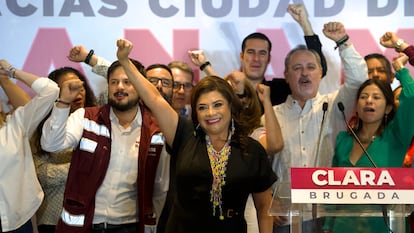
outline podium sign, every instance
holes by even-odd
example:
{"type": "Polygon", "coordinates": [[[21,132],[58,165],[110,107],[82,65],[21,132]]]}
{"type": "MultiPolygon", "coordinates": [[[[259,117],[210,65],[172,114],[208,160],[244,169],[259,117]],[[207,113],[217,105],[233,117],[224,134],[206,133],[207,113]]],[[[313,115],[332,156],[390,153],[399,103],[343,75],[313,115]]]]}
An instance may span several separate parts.
{"type": "Polygon", "coordinates": [[[331,167],[327,168],[291,168],[291,203],[310,203],[333,204],[381,204],[385,203],[390,204],[414,204],[414,169],[410,168],[370,168],[331,167]]]}

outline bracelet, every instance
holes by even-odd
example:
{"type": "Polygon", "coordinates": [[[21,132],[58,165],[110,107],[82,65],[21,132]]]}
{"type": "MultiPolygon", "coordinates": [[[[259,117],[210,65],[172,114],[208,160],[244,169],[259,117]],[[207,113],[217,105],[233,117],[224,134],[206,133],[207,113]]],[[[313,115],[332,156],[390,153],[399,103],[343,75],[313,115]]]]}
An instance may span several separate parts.
{"type": "Polygon", "coordinates": [[[15,67],[11,66],[10,67],[8,70],[8,74],[9,78],[14,78],[15,73],[16,71],[15,67]]]}
{"type": "Polygon", "coordinates": [[[397,51],[399,51],[399,50],[404,42],[404,40],[400,39],[399,39],[395,42],[394,46],[397,51]]]}
{"type": "Polygon", "coordinates": [[[84,63],[88,64],[89,65],[90,60],[93,54],[94,54],[94,50],[92,49],[91,49],[88,54],[84,61],[84,63]]]}
{"type": "Polygon", "coordinates": [[[64,101],[59,98],[55,101],[58,103],[59,103],[69,106],[71,105],[71,103],[64,101]]]}
{"type": "Polygon", "coordinates": [[[335,50],[341,46],[342,45],[346,43],[349,39],[349,37],[347,33],[345,36],[338,41],[336,43],[336,47],[334,48],[335,50]]]}
{"type": "Polygon", "coordinates": [[[206,62],[200,65],[200,70],[202,71],[208,66],[212,64],[208,61],[206,61],[206,62]]]}

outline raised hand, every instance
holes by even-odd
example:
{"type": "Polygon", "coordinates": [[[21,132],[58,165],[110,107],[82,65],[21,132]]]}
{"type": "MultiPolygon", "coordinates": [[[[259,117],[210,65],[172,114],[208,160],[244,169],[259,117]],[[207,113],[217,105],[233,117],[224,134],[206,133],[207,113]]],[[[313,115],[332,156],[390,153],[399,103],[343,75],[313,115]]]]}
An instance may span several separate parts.
{"type": "Polygon", "coordinates": [[[304,5],[302,4],[289,4],[287,11],[292,17],[301,27],[305,35],[305,36],[309,36],[314,35],[314,33],[310,22],[308,16],[308,14],[304,5]]]}
{"type": "Polygon", "coordinates": [[[290,4],[288,7],[288,12],[292,17],[292,18],[300,24],[307,20],[308,16],[305,6],[302,4],[290,4]]]}
{"type": "Polygon", "coordinates": [[[403,53],[399,53],[398,57],[393,58],[392,63],[392,65],[394,69],[396,72],[398,71],[405,66],[409,58],[408,57],[408,56],[403,53]]]}
{"type": "Polygon", "coordinates": [[[128,57],[133,47],[133,43],[125,39],[118,39],[117,42],[117,48],[118,46],[117,54],[118,60],[122,60],[129,59],[128,57]]]}
{"type": "Polygon", "coordinates": [[[289,11],[288,12],[296,22],[298,22],[301,26],[308,22],[308,15],[305,6],[302,4],[289,4],[287,11],[289,11]]]}
{"type": "Polygon", "coordinates": [[[226,76],[226,78],[225,78],[228,82],[233,88],[234,92],[237,94],[244,94],[245,85],[246,77],[244,73],[240,71],[236,70],[226,76]]]}
{"type": "Polygon", "coordinates": [[[346,36],[346,32],[343,24],[339,22],[330,22],[326,24],[324,24],[323,32],[326,37],[334,41],[335,42],[337,42],[344,38],[346,36]]]}
{"type": "Polygon", "coordinates": [[[258,94],[259,99],[263,104],[266,100],[270,101],[270,87],[266,85],[262,84],[257,84],[256,89],[257,94],[258,94]]]}
{"type": "Polygon", "coordinates": [[[386,32],[380,39],[380,44],[385,47],[390,48],[394,48],[395,46],[395,42],[399,39],[397,35],[395,33],[391,32],[386,32]]]}
{"type": "Polygon", "coordinates": [[[79,46],[74,46],[70,51],[68,56],[67,57],[70,61],[75,62],[81,62],[85,61],[86,58],[89,52],[84,46],[78,45],[79,46]]]}
{"type": "Polygon", "coordinates": [[[59,99],[65,103],[70,103],[74,101],[77,97],[80,91],[84,89],[83,83],[81,80],[77,79],[71,79],[63,82],[60,88],[60,95],[59,99]]]}
{"type": "Polygon", "coordinates": [[[3,59],[1,59],[0,62],[0,74],[6,75],[9,76],[10,72],[10,71],[13,67],[8,63],[9,62],[3,59]]]}
{"type": "Polygon", "coordinates": [[[189,57],[193,64],[199,67],[204,63],[207,61],[203,50],[189,50],[188,53],[189,57]]]}

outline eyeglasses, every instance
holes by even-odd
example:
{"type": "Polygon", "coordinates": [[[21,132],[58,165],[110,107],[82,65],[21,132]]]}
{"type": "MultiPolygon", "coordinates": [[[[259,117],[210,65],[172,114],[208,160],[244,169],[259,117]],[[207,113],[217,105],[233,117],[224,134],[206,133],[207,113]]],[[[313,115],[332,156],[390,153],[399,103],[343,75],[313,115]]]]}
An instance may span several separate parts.
{"type": "Polygon", "coordinates": [[[164,87],[171,88],[173,85],[173,81],[169,79],[163,78],[150,77],[148,78],[149,82],[150,82],[154,85],[158,85],[158,84],[161,80],[161,85],[164,87]]]}
{"type": "Polygon", "coordinates": [[[186,91],[188,91],[192,89],[193,87],[192,83],[186,82],[187,83],[175,82],[173,84],[173,89],[176,90],[180,90],[182,88],[186,91]]]}

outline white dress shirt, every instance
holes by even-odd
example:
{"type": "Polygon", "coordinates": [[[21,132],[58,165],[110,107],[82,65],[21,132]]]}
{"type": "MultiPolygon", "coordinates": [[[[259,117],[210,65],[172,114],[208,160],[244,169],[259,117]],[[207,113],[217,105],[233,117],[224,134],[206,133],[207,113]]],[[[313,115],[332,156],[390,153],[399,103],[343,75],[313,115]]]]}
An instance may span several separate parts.
{"type": "MultiPolygon", "coordinates": [[[[105,222],[113,224],[120,224],[138,221],[137,217],[137,183],[136,183],[138,171],[138,153],[142,122],[141,112],[139,108],[133,123],[127,128],[123,128],[119,123],[111,108],[110,117],[112,130],[111,135],[112,144],[109,164],[106,175],[101,186],[98,190],[96,197],[95,213],[93,223],[100,223],[105,222]]],[[[50,118],[45,122],[44,129],[52,129],[53,133],[42,133],[42,147],[47,150],[52,151],[59,151],[69,148],[76,148],[81,138],[83,131],[82,125],[85,110],[82,108],[77,110],[68,117],[69,112],[69,108],[54,108],[50,118]]],[[[159,217],[161,213],[169,186],[169,173],[170,157],[166,151],[164,146],[160,156],[155,178],[154,183],[153,203],[156,216],[159,217]]],[[[150,142],[160,143],[164,144],[163,138],[158,135],[154,135],[150,142]]],[[[147,226],[148,229],[153,229],[154,227],[147,226]]]]}
{"type": "MultiPolygon", "coordinates": [[[[346,125],[342,114],[338,107],[338,102],[342,102],[345,109],[345,115],[349,119],[353,112],[355,104],[357,91],[362,83],[367,80],[367,67],[365,62],[352,45],[340,51],[345,77],[344,84],[335,92],[323,95],[319,93],[313,98],[307,101],[302,109],[298,102],[289,95],[285,103],[280,104],[273,107],[281,128],[284,144],[283,150],[275,154],[272,162],[272,166],[279,179],[277,183],[284,182],[290,182],[290,167],[330,167],[332,162],[337,134],[341,131],[346,130],[346,125]],[[329,104],[325,114],[325,119],[321,128],[321,124],[324,113],[322,109],[325,102],[329,104]],[[317,154],[319,134],[322,127],[319,148],[319,152],[317,154]]],[[[307,210],[311,210],[309,206],[304,206],[307,210]]]]}
{"type": "Polygon", "coordinates": [[[32,84],[32,88],[37,94],[32,100],[25,105],[16,109],[11,115],[8,115],[5,123],[0,129],[0,213],[2,229],[5,232],[17,229],[29,220],[35,214],[41,203],[44,195],[36,175],[31,149],[29,141],[31,137],[44,117],[48,114],[59,94],[59,89],[56,83],[49,79],[45,78],[39,78],[32,84]]]}
{"type": "Polygon", "coordinates": [[[340,51],[345,77],[344,84],[335,92],[323,95],[319,93],[312,99],[306,101],[303,110],[295,99],[290,95],[284,103],[273,107],[277,118],[281,127],[284,143],[283,150],[275,154],[273,161],[272,166],[279,178],[279,181],[290,181],[290,167],[304,167],[331,166],[337,134],[341,131],[346,130],[346,125],[341,112],[337,106],[338,102],[342,102],[345,108],[345,114],[347,118],[350,118],[353,112],[355,104],[357,91],[362,83],[367,80],[367,67],[365,62],[352,45],[340,51]],[[325,101],[329,104],[326,112],[320,140],[318,160],[316,155],[318,136],[320,131],[323,114],[322,108],[325,101]]]}

